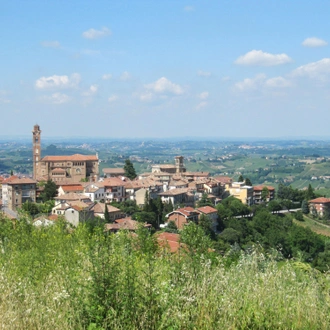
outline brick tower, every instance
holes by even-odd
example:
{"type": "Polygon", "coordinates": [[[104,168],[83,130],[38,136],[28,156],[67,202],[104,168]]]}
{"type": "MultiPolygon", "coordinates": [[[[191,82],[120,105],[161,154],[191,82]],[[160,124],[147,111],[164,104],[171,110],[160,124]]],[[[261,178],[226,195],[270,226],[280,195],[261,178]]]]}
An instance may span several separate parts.
{"type": "Polygon", "coordinates": [[[32,139],[33,137],[33,179],[36,180],[37,176],[38,178],[39,170],[39,161],[41,158],[41,133],[40,126],[36,124],[34,127],[32,132],[33,134],[32,139]]]}

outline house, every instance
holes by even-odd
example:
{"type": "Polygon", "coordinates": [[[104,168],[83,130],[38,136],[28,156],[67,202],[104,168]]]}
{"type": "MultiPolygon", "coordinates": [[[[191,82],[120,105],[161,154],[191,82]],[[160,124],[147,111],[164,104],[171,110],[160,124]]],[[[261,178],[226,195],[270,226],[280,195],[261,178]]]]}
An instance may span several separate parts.
{"type": "Polygon", "coordinates": [[[180,208],[171,212],[166,215],[167,221],[167,222],[172,221],[175,223],[178,229],[182,229],[185,225],[191,221],[195,222],[196,223],[198,222],[198,218],[200,213],[195,210],[194,208],[190,207],[183,207],[185,208],[180,208]]]}
{"type": "Polygon", "coordinates": [[[69,193],[73,192],[74,193],[83,193],[84,189],[82,185],[80,184],[62,184],[64,185],[60,185],[58,189],[58,196],[60,196],[69,193]]]}
{"type": "Polygon", "coordinates": [[[124,216],[122,211],[119,209],[111,205],[103,203],[97,203],[93,205],[94,206],[90,209],[94,212],[94,216],[100,217],[100,218],[104,219],[105,207],[107,207],[109,215],[110,220],[113,222],[118,219],[122,218],[124,216]]]}
{"type": "Polygon", "coordinates": [[[84,194],[80,193],[80,194],[71,192],[54,198],[55,202],[55,206],[57,204],[76,201],[81,201],[85,203],[89,203],[90,204],[92,202],[90,198],[84,194]]]}
{"type": "Polygon", "coordinates": [[[318,215],[322,217],[326,212],[330,212],[330,198],[320,197],[309,201],[309,204],[310,212],[313,213],[313,209],[315,209],[318,215]]]}
{"type": "Polygon", "coordinates": [[[268,202],[274,199],[275,197],[275,188],[271,186],[262,185],[258,185],[253,187],[253,203],[255,204],[259,204],[263,202],[262,197],[262,192],[265,187],[268,189],[268,195],[265,201],[266,202],[268,202]]]}
{"type": "Polygon", "coordinates": [[[234,197],[240,200],[244,204],[250,206],[253,204],[253,187],[251,186],[246,186],[244,182],[234,182],[226,184],[225,189],[225,193],[226,191],[229,195],[234,197]]]}
{"type": "Polygon", "coordinates": [[[58,204],[52,208],[52,214],[58,216],[62,215],[66,220],[66,221],[70,223],[74,226],[77,227],[79,223],[90,221],[94,220],[94,213],[92,208],[95,204],[87,203],[81,201],[77,201],[65,202],[58,204]]]}
{"type": "Polygon", "coordinates": [[[112,177],[104,179],[103,184],[104,184],[105,200],[108,202],[114,202],[112,201],[120,202],[125,201],[126,198],[125,183],[122,179],[115,177],[112,177]]]}
{"type": "Polygon", "coordinates": [[[102,182],[96,182],[94,183],[89,183],[84,187],[83,194],[87,196],[91,199],[92,202],[96,201],[100,201],[105,199],[105,192],[104,183],[102,182]]]}
{"type": "Polygon", "coordinates": [[[20,178],[16,176],[12,176],[2,181],[2,199],[3,207],[8,207],[8,209],[15,211],[16,209],[21,207],[26,201],[32,202],[36,202],[36,181],[29,178],[20,178]]]}
{"type": "Polygon", "coordinates": [[[161,198],[162,202],[167,203],[172,203],[172,205],[177,205],[183,203],[189,203],[193,204],[194,202],[194,197],[189,195],[188,194],[188,188],[177,188],[179,189],[174,189],[168,190],[158,194],[161,198]]]}
{"type": "Polygon", "coordinates": [[[212,229],[215,231],[217,231],[218,220],[218,216],[217,209],[214,208],[210,206],[204,206],[196,209],[197,213],[198,211],[201,216],[202,214],[209,217],[212,221],[212,229]]]}
{"type": "Polygon", "coordinates": [[[126,217],[128,218],[124,218],[115,220],[115,223],[109,223],[105,224],[105,231],[108,232],[116,232],[120,230],[126,230],[134,232],[135,231],[142,225],[145,228],[151,228],[151,224],[145,223],[141,223],[137,221],[131,219],[131,217],[126,217]]]}
{"type": "Polygon", "coordinates": [[[104,175],[105,178],[114,177],[121,177],[125,176],[125,170],[122,168],[104,168],[102,171],[104,175]]]}

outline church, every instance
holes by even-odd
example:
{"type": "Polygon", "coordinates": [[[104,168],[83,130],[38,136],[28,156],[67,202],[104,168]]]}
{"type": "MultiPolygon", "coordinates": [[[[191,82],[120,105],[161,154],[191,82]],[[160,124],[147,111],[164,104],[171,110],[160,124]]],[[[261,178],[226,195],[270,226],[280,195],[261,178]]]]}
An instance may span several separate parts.
{"type": "Polygon", "coordinates": [[[33,179],[39,181],[46,180],[44,181],[51,180],[58,184],[78,183],[85,180],[92,181],[97,181],[99,173],[99,164],[98,155],[85,155],[79,154],[63,156],[46,156],[42,158],[41,153],[41,131],[39,125],[34,125],[32,139],[33,137],[33,179]]]}

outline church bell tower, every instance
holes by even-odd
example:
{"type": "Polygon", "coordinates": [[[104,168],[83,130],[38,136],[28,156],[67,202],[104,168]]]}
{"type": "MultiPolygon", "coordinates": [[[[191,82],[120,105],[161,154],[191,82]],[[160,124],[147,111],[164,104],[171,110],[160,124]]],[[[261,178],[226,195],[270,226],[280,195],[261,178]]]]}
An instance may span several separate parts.
{"type": "Polygon", "coordinates": [[[33,134],[32,138],[33,140],[33,178],[35,181],[39,173],[39,162],[41,158],[41,133],[40,126],[36,124],[34,127],[32,132],[33,134]]]}

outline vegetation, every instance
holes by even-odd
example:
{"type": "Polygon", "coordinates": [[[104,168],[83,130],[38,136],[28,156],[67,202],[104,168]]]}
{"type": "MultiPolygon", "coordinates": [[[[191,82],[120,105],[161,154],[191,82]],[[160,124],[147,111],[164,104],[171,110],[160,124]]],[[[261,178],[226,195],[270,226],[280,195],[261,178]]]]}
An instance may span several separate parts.
{"type": "Polygon", "coordinates": [[[136,178],[137,175],[133,164],[128,158],[127,160],[126,158],[124,167],[125,175],[126,177],[132,180],[136,178]]]}
{"type": "Polygon", "coordinates": [[[41,198],[43,202],[45,202],[51,200],[55,197],[57,193],[57,189],[56,184],[54,181],[50,180],[48,180],[44,186],[44,189],[42,193],[41,194],[41,198]]]}
{"type": "MultiPolygon", "coordinates": [[[[245,253],[234,247],[222,256],[210,249],[213,243],[203,232],[201,228],[193,224],[186,227],[181,235],[186,248],[179,254],[161,253],[153,236],[141,227],[135,237],[126,232],[104,235],[102,227],[89,228],[85,224],[70,232],[62,221],[51,227],[36,229],[23,219],[15,224],[8,220],[2,220],[0,224],[0,239],[2,252],[0,256],[0,301],[1,327],[5,329],[214,329],[327,329],[330,322],[330,278],[296,259],[289,262],[277,263],[282,257],[275,251],[263,252],[257,247],[245,253]]],[[[325,250],[320,258],[328,260],[329,250],[325,250]]]]}

